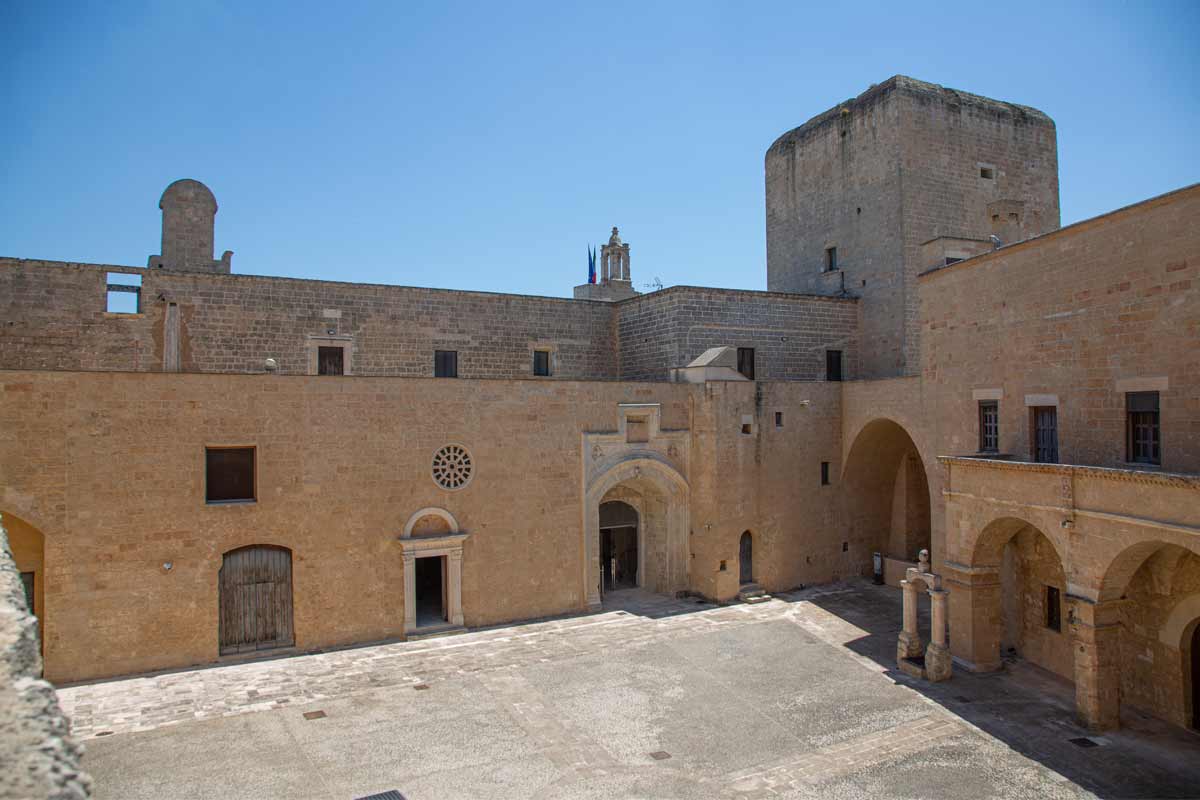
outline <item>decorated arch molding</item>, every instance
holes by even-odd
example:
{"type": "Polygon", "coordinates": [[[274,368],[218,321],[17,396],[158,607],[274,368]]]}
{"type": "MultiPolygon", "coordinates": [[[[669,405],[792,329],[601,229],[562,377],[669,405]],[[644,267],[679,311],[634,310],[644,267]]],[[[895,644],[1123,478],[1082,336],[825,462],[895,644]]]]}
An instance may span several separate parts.
{"type": "Polygon", "coordinates": [[[460,532],[459,526],[454,516],[447,510],[437,507],[427,507],[414,512],[409,518],[405,525],[401,534],[401,538],[411,538],[414,527],[422,519],[429,516],[439,517],[447,523],[449,533],[456,534],[460,532]]]}

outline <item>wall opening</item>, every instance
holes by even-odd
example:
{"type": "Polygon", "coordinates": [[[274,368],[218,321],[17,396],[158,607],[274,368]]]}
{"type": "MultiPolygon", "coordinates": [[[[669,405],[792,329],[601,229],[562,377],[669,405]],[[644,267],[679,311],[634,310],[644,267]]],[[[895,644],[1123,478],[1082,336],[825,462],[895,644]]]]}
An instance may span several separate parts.
{"type": "Polygon", "coordinates": [[[416,624],[418,628],[445,624],[447,620],[446,616],[445,589],[445,556],[433,556],[415,558],[416,607],[416,624]]]}
{"type": "Polygon", "coordinates": [[[141,275],[128,273],[107,273],[106,309],[107,313],[128,314],[140,314],[141,275]]]}
{"type": "Polygon", "coordinates": [[[252,545],[225,553],[218,577],[219,589],[219,632],[220,654],[228,654],[292,646],[294,642],[293,624],[292,555],[289,549],[268,545],[252,545]]]}
{"type": "Polygon", "coordinates": [[[753,570],[753,541],[750,531],[745,531],[741,536],[739,542],[739,583],[744,584],[754,583],[753,570]]]}
{"type": "Polygon", "coordinates": [[[600,550],[602,585],[604,592],[637,587],[640,583],[639,568],[638,513],[630,504],[620,501],[611,501],[600,504],[600,550]]]}

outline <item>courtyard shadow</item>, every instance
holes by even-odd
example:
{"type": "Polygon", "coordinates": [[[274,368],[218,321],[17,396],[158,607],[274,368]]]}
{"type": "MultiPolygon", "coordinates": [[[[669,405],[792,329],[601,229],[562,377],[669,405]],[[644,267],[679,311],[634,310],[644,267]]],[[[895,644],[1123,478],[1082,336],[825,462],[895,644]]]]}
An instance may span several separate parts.
{"type": "MultiPolygon", "coordinates": [[[[865,579],[843,583],[843,591],[825,587],[775,595],[786,602],[809,602],[865,633],[843,644],[847,649],[880,665],[890,679],[917,692],[1024,755],[1103,798],[1200,798],[1200,736],[1128,708],[1122,710],[1122,730],[1101,735],[1091,734],[1075,719],[1074,687],[1068,680],[1015,657],[1006,658],[1002,671],[978,675],[955,666],[952,679],[938,684],[910,677],[896,668],[896,641],[901,630],[902,604],[900,589],[874,585],[865,579]]],[[[930,624],[927,605],[919,616],[920,630],[927,641],[930,624]]]]}

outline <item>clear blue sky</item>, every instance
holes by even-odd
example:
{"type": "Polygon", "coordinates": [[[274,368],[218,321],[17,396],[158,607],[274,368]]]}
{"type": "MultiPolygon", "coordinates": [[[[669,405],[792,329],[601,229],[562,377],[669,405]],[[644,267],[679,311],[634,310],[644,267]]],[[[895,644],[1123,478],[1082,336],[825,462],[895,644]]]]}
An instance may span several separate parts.
{"type": "Polygon", "coordinates": [[[897,73],[1043,109],[1058,123],[1063,224],[1200,181],[1200,3],[1009,3],[922,5],[918,3],[567,3],[181,3],[61,3],[9,0],[0,11],[0,108],[0,255],[142,266],[159,248],[159,194],[174,178],[193,177],[211,186],[218,200],[216,251],[234,250],[234,272],[561,295],[586,278],[586,244],[604,241],[615,223],[632,245],[633,280],[765,289],[763,154],[779,133],[897,73]]]}

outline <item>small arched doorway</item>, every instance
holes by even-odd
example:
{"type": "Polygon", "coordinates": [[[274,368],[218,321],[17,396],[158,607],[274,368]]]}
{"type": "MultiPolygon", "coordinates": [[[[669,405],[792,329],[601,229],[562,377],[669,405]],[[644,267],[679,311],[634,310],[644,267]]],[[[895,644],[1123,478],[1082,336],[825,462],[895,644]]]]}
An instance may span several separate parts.
{"type": "Polygon", "coordinates": [[[870,548],[879,550],[897,560],[915,562],[920,551],[932,547],[932,503],[926,468],[914,440],[902,426],[890,419],[880,418],[865,424],[855,437],[846,457],[843,478],[846,485],[846,517],[852,538],[869,543],[870,548]]]}
{"type": "Polygon", "coordinates": [[[600,524],[600,567],[604,592],[640,586],[639,569],[639,514],[631,504],[618,500],[604,502],[599,506],[600,524]]]}
{"type": "Polygon", "coordinates": [[[744,531],[740,538],[739,547],[739,582],[743,585],[754,582],[753,573],[753,549],[752,536],[749,531],[744,531]]]}
{"type": "Polygon", "coordinates": [[[221,655],[290,646],[294,645],[292,579],[292,553],[286,548],[267,545],[252,545],[225,553],[219,575],[219,651],[221,655]]]}
{"type": "Polygon", "coordinates": [[[0,513],[0,522],[6,533],[15,566],[18,571],[28,610],[38,618],[38,629],[44,653],[45,630],[46,626],[45,577],[45,544],[42,532],[24,520],[9,513],[0,513]]]}

